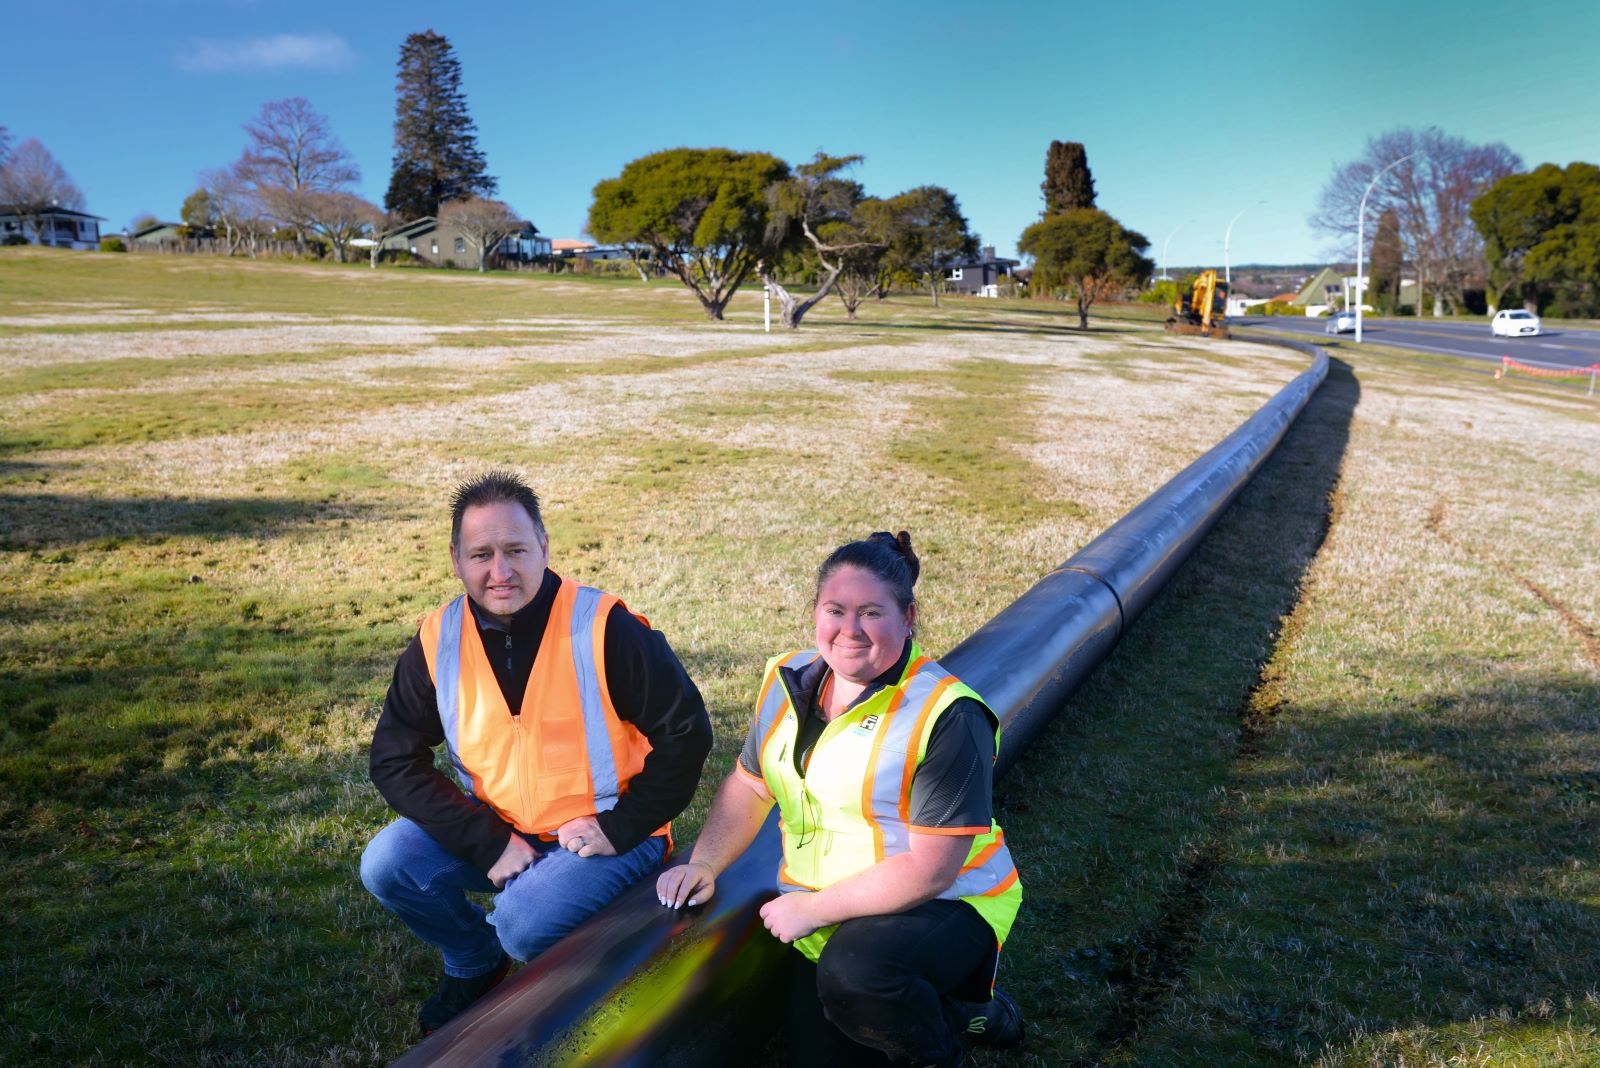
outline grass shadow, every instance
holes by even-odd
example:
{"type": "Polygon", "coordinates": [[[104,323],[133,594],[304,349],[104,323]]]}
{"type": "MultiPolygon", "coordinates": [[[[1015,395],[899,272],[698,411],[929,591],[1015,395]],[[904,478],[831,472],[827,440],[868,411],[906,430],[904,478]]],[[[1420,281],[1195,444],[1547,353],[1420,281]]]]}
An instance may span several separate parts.
{"type": "Polygon", "coordinates": [[[149,540],[175,536],[227,537],[235,536],[283,537],[310,523],[362,519],[371,509],[350,501],[260,497],[204,498],[147,497],[139,498],[95,497],[47,493],[0,493],[0,551],[28,551],[87,544],[106,546],[129,540],[149,540]]]}
{"type": "Polygon", "coordinates": [[[1509,672],[1494,684],[1390,699],[1386,707],[1292,706],[1281,713],[1309,726],[1277,737],[1271,758],[1242,767],[1238,788],[1252,800],[1230,863],[1210,891],[1213,907],[1200,936],[1189,984],[1148,1049],[1151,1063],[1177,1063],[1183,1048],[1225,1063],[1447,1063],[1452,1051],[1478,1058],[1490,1050],[1521,1049],[1532,1063],[1590,1063],[1572,1043],[1600,1026],[1593,976],[1600,973],[1600,916],[1587,875],[1600,859],[1600,776],[1592,763],[1600,685],[1591,675],[1509,672]]]}
{"type": "Polygon", "coordinates": [[[1306,575],[1326,536],[1360,386],[1347,363],[1331,359],[1328,377],[1271,457],[1179,573],[999,787],[1000,813],[1029,893],[1001,975],[1030,1017],[1030,1049],[1049,1063],[1089,1064],[1136,1054],[1139,1031],[1160,1013],[1184,974],[1227,819],[1222,799],[1242,754],[1244,714],[1306,575]]]}

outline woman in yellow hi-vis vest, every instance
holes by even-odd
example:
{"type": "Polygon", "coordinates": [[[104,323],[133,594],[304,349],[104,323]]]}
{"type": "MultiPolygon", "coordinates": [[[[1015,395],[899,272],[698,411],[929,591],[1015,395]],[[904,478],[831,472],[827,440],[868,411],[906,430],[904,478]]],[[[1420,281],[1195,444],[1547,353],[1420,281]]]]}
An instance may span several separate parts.
{"type": "Polygon", "coordinates": [[[913,638],[916,610],[913,589],[920,567],[907,533],[879,533],[836,549],[818,570],[814,615],[816,648],[769,660],[749,735],[733,773],[722,783],[691,858],[657,880],[661,903],[675,908],[709,901],[718,875],[749,845],[775,802],[780,808],[784,861],[777,878],[781,894],[761,909],[771,934],[798,949],[788,1012],[791,1059],[797,1064],[955,1065],[964,1059],[963,1040],[1010,1049],[1022,1041],[1022,1020],[1012,1000],[992,987],[999,954],[1021,902],[1021,885],[1001,830],[992,817],[991,781],[1000,725],[979,696],[923,653],[913,638]]]}

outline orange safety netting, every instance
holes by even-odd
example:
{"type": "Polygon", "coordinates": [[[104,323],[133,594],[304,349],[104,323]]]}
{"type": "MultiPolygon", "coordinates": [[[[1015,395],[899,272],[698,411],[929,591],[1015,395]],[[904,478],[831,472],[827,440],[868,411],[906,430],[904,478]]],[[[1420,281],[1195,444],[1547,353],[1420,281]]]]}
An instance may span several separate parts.
{"type": "Polygon", "coordinates": [[[1502,366],[1497,371],[1495,377],[1499,378],[1513,369],[1525,373],[1539,377],[1561,378],[1568,377],[1589,377],[1600,373],[1600,363],[1584,367],[1570,368],[1536,367],[1506,356],[1502,358],[1502,366]]]}

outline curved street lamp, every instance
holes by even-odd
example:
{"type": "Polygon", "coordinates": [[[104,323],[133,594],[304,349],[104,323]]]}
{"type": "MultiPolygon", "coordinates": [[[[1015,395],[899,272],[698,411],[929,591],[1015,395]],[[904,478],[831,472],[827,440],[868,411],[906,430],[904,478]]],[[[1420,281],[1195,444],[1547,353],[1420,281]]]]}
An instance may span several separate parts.
{"type": "MultiPolygon", "coordinates": [[[[1358,345],[1362,340],[1362,312],[1363,300],[1362,271],[1364,247],[1364,213],[1368,197],[1384,174],[1400,164],[1414,157],[1417,153],[1413,152],[1390,163],[1377,173],[1367,187],[1362,197],[1358,211],[1358,234],[1355,288],[1355,341],[1358,345]]],[[[1421,310],[1419,297],[1418,308],[1418,316],[1420,319],[1421,310]]]]}
{"type": "Polygon", "coordinates": [[[1225,271],[1225,281],[1229,284],[1231,292],[1231,271],[1230,252],[1231,230],[1240,217],[1248,211],[1250,207],[1265,203],[1265,200],[1259,200],[1241,209],[1231,220],[1225,232],[1224,249],[1225,271]]]}

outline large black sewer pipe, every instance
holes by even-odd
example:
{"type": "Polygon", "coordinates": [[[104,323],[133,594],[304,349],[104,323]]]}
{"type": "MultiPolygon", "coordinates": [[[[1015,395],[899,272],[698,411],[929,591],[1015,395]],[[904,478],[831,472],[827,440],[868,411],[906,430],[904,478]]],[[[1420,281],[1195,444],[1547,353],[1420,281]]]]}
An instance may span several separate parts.
{"type": "MultiPolygon", "coordinates": [[[[776,892],[774,880],[781,853],[775,811],[753,845],[718,879],[715,897],[707,906],[675,912],[658,905],[653,878],[636,885],[456,1020],[394,1062],[394,1068],[429,1066],[702,1066],[745,1061],[767,1041],[784,1012],[776,989],[788,949],[765,934],[758,908],[776,892]]],[[[1325,353],[1305,343],[1261,340],[1310,354],[1314,362],[1241,426],[939,660],[985,697],[1004,722],[998,772],[1008,769],[1160,590],[1277,445],[1328,372],[1325,353]]]]}

